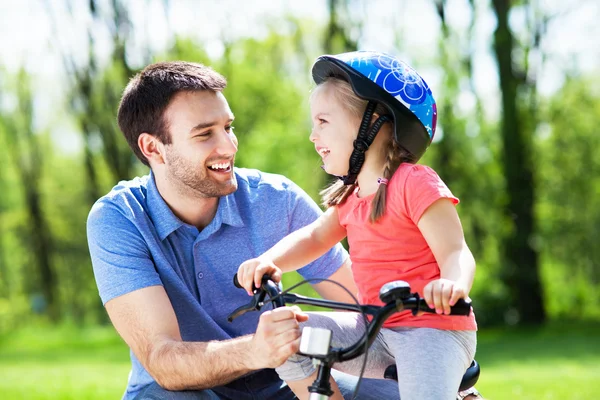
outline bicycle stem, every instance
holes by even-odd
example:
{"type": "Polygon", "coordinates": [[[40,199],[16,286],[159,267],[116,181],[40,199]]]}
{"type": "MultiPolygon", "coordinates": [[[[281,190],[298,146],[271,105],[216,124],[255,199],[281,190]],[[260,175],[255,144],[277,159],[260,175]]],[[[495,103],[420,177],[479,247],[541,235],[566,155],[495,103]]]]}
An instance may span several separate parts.
{"type": "Polygon", "coordinates": [[[398,301],[394,304],[387,304],[383,306],[352,304],[337,302],[328,300],[309,298],[304,296],[291,293],[286,293],[279,296],[287,304],[299,304],[319,306],[334,309],[349,311],[363,312],[374,317],[370,324],[368,324],[367,335],[362,337],[357,343],[345,349],[332,348],[328,355],[322,359],[325,364],[331,365],[336,362],[346,361],[357,357],[364,353],[364,348],[367,341],[369,347],[375,339],[376,335],[387,318],[392,314],[404,309],[403,301],[398,301]]]}

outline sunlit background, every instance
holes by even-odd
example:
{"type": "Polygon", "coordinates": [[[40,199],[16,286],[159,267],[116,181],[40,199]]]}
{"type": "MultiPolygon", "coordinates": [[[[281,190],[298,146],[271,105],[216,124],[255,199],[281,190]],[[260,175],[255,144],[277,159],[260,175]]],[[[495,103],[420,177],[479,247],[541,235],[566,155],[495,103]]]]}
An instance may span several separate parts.
{"type": "MultiPolygon", "coordinates": [[[[119,399],[125,387],[129,368],[127,348],[113,330],[97,295],[85,237],[85,221],[91,205],[118,181],[147,173],[147,169],[133,157],[114,120],[120,96],[130,77],[150,62],[178,59],[206,63],[229,79],[225,94],[236,117],[235,127],[240,143],[236,165],[287,175],[318,201],[318,191],[329,182],[309,141],[308,97],[311,87],[310,68],[316,56],[360,49],[390,52],[412,64],[428,82],[438,103],[438,134],[422,162],[435,168],[462,202],[458,208],[469,244],[479,264],[472,296],[480,328],[477,358],[483,368],[478,388],[488,399],[595,399],[600,389],[600,202],[600,3],[595,0],[562,1],[456,0],[221,0],[21,0],[0,0],[0,397],[4,399],[119,399]]],[[[290,274],[287,285],[298,279],[290,274]]]]}

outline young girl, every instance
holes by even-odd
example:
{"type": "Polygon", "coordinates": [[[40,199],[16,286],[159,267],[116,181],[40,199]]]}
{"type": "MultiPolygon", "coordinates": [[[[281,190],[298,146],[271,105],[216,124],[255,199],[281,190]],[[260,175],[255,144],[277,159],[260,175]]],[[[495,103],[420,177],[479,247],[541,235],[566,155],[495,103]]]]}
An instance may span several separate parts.
{"type": "MultiPolygon", "coordinates": [[[[326,211],[318,220],[286,237],[259,258],[246,261],[238,269],[238,279],[250,294],[253,283],[258,287],[265,272],[279,281],[282,272],[298,269],[319,257],[343,238],[348,238],[354,278],[361,304],[381,304],[377,293],[385,283],[397,280],[407,281],[413,290],[419,293],[437,313],[414,316],[408,311],[395,314],[386,322],[379,336],[370,349],[365,377],[382,378],[385,367],[393,363],[397,365],[399,389],[402,399],[454,399],[462,376],[473,359],[476,346],[476,324],[474,316],[449,316],[451,306],[460,298],[467,298],[474,279],[475,261],[466,243],[455,205],[459,202],[431,168],[415,164],[430,144],[436,129],[436,106],[428,85],[410,66],[389,55],[371,52],[354,52],[331,56],[320,56],[313,67],[312,74],[317,85],[310,100],[313,129],[309,138],[322,158],[324,171],[341,179],[322,192],[326,211]]],[[[324,327],[333,330],[333,346],[347,346],[357,341],[365,329],[362,317],[356,313],[338,312],[310,313],[309,321],[301,325],[324,327]]],[[[294,356],[276,370],[301,400],[309,398],[307,387],[314,381],[315,369],[307,357],[294,356]]],[[[358,374],[364,361],[361,357],[335,366],[338,370],[358,374]]],[[[333,381],[334,398],[342,399],[333,381]]]]}

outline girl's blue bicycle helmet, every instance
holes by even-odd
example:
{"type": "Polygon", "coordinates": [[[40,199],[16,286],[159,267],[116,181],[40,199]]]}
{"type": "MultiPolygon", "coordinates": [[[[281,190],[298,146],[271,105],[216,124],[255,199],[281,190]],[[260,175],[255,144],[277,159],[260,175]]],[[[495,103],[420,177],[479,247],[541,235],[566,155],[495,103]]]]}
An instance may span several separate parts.
{"type": "MultiPolygon", "coordinates": [[[[329,77],[335,77],[343,79],[350,83],[356,95],[372,103],[382,103],[389,109],[394,121],[396,142],[403,147],[415,157],[415,162],[423,155],[434,137],[437,119],[437,113],[436,104],[430,89],[424,80],[412,67],[400,60],[386,53],[367,51],[356,51],[334,55],[325,55],[318,57],[312,69],[312,75],[315,83],[319,84],[329,77]],[[400,121],[416,117],[423,129],[404,129],[400,121]]],[[[368,139],[366,144],[367,149],[370,144],[368,139]]],[[[362,138],[360,131],[358,139],[362,138]]],[[[358,150],[364,146],[359,145],[358,150]]],[[[352,161],[350,175],[352,173],[352,161]]],[[[362,165],[361,161],[358,171],[362,165]]]]}

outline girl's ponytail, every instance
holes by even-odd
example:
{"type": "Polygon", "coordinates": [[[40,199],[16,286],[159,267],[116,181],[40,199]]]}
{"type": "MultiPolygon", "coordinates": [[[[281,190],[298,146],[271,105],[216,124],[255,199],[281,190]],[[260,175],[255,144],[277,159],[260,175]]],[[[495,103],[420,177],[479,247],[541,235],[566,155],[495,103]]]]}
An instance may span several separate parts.
{"type": "Polygon", "coordinates": [[[409,152],[399,145],[392,136],[388,141],[386,160],[384,167],[383,175],[376,193],[371,203],[370,223],[374,223],[385,214],[386,207],[386,199],[388,183],[401,164],[405,162],[410,163],[414,163],[414,157],[409,152]]]}
{"type": "Polygon", "coordinates": [[[382,179],[379,183],[379,186],[371,204],[370,222],[375,223],[384,214],[386,206],[386,198],[388,182],[398,168],[402,160],[399,156],[401,150],[394,139],[390,136],[390,142],[388,148],[382,179]]]}
{"type": "Polygon", "coordinates": [[[346,185],[340,180],[338,180],[320,192],[320,194],[322,197],[322,205],[327,208],[343,203],[347,198],[355,189],[357,185],[356,184],[346,185]]]}

